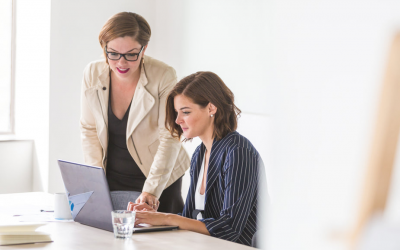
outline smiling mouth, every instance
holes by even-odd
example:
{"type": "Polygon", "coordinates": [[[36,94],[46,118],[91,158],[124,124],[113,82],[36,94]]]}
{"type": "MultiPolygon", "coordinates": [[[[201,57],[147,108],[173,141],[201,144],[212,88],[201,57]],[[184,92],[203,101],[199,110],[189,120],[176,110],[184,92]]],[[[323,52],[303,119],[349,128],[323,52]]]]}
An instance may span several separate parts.
{"type": "Polygon", "coordinates": [[[117,69],[119,73],[123,74],[128,72],[130,69],[129,68],[125,69],[116,67],[116,69],[117,69]]]}

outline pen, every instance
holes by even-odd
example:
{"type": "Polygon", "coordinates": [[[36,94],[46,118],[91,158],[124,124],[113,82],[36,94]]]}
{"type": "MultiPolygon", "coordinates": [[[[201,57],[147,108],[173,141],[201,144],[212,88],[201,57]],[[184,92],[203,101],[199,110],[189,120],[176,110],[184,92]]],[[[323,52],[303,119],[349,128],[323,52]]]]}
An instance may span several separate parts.
{"type": "MultiPolygon", "coordinates": [[[[40,212],[53,212],[55,211],[49,210],[40,210],[40,212]]],[[[13,217],[22,216],[24,215],[13,215],[13,217]]]]}

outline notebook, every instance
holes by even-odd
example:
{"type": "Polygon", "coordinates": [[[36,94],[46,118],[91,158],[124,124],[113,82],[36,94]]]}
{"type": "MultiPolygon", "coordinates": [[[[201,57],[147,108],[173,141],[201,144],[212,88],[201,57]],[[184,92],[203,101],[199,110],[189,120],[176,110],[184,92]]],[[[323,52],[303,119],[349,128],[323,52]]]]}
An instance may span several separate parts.
{"type": "Polygon", "coordinates": [[[0,246],[11,245],[22,244],[35,243],[52,242],[51,236],[49,234],[41,232],[37,232],[36,229],[47,224],[42,223],[16,223],[13,224],[0,225],[0,246]]]}

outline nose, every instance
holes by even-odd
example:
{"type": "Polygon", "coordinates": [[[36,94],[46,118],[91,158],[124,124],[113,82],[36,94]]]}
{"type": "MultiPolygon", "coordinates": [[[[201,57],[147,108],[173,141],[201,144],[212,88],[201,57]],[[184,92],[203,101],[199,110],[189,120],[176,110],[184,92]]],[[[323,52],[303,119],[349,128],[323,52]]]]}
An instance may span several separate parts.
{"type": "Polygon", "coordinates": [[[175,122],[175,123],[179,125],[182,123],[182,119],[180,115],[179,114],[178,112],[175,122]]]}
{"type": "Polygon", "coordinates": [[[127,61],[124,55],[121,55],[119,59],[118,60],[114,60],[114,61],[117,65],[124,66],[130,61],[127,61]]]}
{"type": "Polygon", "coordinates": [[[119,60],[119,62],[124,63],[128,62],[125,58],[125,56],[121,56],[119,60]]]}

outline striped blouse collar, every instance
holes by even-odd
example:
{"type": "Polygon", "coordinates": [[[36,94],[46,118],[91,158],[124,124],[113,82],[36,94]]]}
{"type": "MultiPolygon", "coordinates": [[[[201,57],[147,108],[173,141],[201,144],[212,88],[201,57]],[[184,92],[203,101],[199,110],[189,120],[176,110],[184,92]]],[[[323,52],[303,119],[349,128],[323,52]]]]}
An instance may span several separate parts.
{"type": "MultiPolygon", "coordinates": [[[[214,139],[211,150],[207,173],[206,191],[205,202],[206,204],[207,200],[209,191],[215,182],[221,170],[220,167],[222,167],[221,164],[218,164],[227,145],[229,145],[230,139],[238,132],[234,131],[229,133],[223,138],[219,140],[214,139]]],[[[197,160],[197,164],[195,179],[196,184],[201,168],[202,161],[205,154],[206,148],[203,142],[200,146],[200,151],[197,160]]]]}

